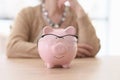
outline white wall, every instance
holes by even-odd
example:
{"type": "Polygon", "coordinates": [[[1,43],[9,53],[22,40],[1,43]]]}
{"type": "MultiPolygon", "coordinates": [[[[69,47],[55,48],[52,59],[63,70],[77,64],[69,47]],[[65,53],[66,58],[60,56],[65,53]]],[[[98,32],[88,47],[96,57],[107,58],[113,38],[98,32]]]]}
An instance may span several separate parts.
{"type": "Polygon", "coordinates": [[[110,55],[120,55],[120,1],[118,0],[111,0],[111,4],[110,9],[111,7],[110,14],[110,31],[109,38],[110,36],[109,40],[110,39],[109,43],[108,47],[109,45],[109,51],[110,55]]]}
{"type": "Polygon", "coordinates": [[[14,18],[19,11],[24,7],[31,6],[35,6],[33,5],[39,4],[39,0],[0,0],[0,18],[14,18]]]}

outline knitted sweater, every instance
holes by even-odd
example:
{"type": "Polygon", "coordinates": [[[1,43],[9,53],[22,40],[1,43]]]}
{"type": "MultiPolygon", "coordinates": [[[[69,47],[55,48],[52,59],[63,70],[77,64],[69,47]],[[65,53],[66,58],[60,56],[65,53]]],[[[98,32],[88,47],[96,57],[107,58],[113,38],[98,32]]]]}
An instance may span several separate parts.
{"type": "MultiPolygon", "coordinates": [[[[41,8],[41,6],[40,5],[33,7],[29,7],[25,8],[21,11],[19,13],[15,19],[13,24],[10,26],[12,26],[11,33],[9,37],[6,50],[8,58],[9,57],[14,57],[31,58],[39,58],[39,56],[37,48],[37,41],[41,34],[41,32],[44,26],[48,25],[47,24],[42,15],[41,8]]],[[[78,43],[86,43],[90,45],[94,48],[92,52],[93,56],[95,56],[99,50],[100,48],[100,46],[99,39],[97,38],[95,30],[89,19],[87,15],[84,16],[80,18],[76,17],[74,13],[69,9],[67,13],[66,19],[64,23],[62,24],[61,28],[65,28],[71,25],[75,27],[77,31],[77,33],[76,35],[78,35],[79,39],[78,38],[78,43]]]]}

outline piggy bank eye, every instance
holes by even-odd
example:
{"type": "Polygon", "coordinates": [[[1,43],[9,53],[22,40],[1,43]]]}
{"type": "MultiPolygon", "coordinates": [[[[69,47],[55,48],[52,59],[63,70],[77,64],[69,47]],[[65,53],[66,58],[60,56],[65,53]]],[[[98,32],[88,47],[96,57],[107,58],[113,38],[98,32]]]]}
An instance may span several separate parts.
{"type": "Polygon", "coordinates": [[[58,39],[58,37],[54,38],[57,39],[58,39]]]}

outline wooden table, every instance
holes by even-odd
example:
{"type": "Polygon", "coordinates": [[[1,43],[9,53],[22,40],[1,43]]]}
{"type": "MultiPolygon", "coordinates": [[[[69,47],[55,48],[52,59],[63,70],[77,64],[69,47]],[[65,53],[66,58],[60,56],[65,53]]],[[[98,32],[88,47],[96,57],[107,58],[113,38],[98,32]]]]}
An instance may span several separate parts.
{"type": "Polygon", "coordinates": [[[90,58],[78,59],[74,59],[71,64],[71,68],[67,69],[60,68],[48,69],[44,66],[43,61],[40,59],[9,59],[5,57],[1,57],[0,60],[0,80],[120,80],[120,57],[112,57],[108,56],[110,57],[102,57],[90,58]]]}

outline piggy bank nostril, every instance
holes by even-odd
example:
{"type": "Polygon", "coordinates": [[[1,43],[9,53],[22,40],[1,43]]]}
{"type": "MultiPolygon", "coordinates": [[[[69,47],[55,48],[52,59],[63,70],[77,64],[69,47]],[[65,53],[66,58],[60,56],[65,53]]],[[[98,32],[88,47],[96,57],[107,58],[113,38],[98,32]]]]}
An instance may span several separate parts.
{"type": "Polygon", "coordinates": [[[53,51],[54,53],[60,55],[60,54],[64,54],[66,50],[65,46],[62,44],[55,44],[57,45],[53,46],[53,51]],[[57,53],[55,53],[55,52],[56,52],[57,53]]]}

